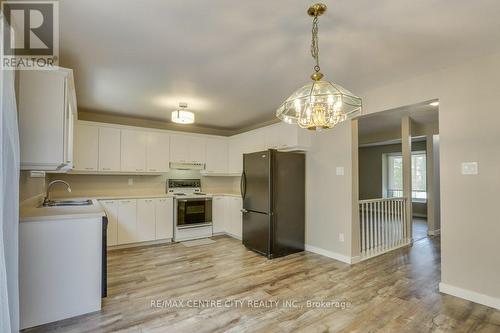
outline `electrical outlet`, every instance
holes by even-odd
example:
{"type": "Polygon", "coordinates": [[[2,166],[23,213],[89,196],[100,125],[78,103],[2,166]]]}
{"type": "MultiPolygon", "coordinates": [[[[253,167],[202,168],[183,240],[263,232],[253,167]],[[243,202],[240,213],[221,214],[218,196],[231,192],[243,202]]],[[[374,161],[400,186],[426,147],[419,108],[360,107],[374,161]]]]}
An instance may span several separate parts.
{"type": "Polygon", "coordinates": [[[345,240],[345,238],[344,233],[339,233],[339,240],[340,242],[344,242],[345,240]]]}
{"type": "Polygon", "coordinates": [[[134,184],[133,178],[128,178],[128,185],[130,186],[134,184]]]}
{"type": "Polygon", "coordinates": [[[345,172],[344,171],[344,167],[339,167],[341,166],[337,167],[336,168],[336,175],[339,176],[343,176],[345,172]]]}

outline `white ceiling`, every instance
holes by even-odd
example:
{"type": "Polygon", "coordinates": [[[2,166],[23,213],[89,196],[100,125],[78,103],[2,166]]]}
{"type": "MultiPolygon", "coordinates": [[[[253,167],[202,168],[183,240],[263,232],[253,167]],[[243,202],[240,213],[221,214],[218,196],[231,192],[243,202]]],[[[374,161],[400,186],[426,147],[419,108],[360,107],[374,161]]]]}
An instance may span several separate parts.
{"type": "MultiPolygon", "coordinates": [[[[189,103],[197,118],[197,124],[215,128],[238,129],[273,119],[275,110],[286,97],[309,80],[313,64],[309,54],[311,19],[304,13],[311,1],[296,0],[250,1],[209,0],[60,0],[61,65],[75,70],[78,104],[81,109],[168,121],[172,109],[181,101],[189,103]]],[[[325,1],[329,8],[320,21],[320,57],[323,73],[331,80],[358,94],[373,86],[442,67],[494,51],[500,47],[500,1],[496,0],[379,0],[325,1]]]]}

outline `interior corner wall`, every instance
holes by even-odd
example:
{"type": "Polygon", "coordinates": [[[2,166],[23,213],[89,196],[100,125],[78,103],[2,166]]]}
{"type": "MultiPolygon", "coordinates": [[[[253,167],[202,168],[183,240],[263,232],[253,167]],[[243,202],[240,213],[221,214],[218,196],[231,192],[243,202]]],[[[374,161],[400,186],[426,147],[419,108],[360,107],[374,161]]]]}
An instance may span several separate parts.
{"type": "Polygon", "coordinates": [[[332,130],[324,131],[314,133],[310,150],[307,152],[306,165],[306,245],[319,249],[333,257],[342,257],[351,258],[352,186],[352,169],[351,158],[352,150],[351,123],[347,121],[332,130]],[[344,167],[344,175],[336,175],[336,167],[344,167]],[[344,242],[340,241],[338,236],[344,234],[344,242]]]}
{"type": "Polygon", "coordinates": [[[498,109],[498,88],[500,84],[500,52],[495,54],[474,59],[458,65],[378,87],[361,93],[363,99],[365,112],[371,113],[439,98],[440,178],[441,206],[441,290],[488,305],[500,308],[500,258],[494,254],[500,253],[500,243],[498,239],[500,228],[498,213],[498,195],[500,187],[500,148],[500,113],[498,109]],[[479,175],[461,175],[461,162],[478,162],[479,175]]]}

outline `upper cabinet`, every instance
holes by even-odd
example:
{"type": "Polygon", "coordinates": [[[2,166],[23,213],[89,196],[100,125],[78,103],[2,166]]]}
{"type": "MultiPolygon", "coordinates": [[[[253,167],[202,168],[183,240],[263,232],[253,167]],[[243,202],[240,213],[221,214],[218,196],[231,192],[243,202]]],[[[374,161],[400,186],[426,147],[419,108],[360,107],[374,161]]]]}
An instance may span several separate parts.
{"type": "Polygon", "coordinates": [[[99,142],[99,127],[82,124],[78,124],[75,128],[74,144],[77,148],[74,152],[74,161],[73,166],[74,170],[85,171],[98,171],[99,142]]]}
{"type": "Polygon", "coordinates": [[[170,162],[177,163],[196,163],[201,164],[205,163],[206,156],[206,152],[205,139],[200,137],[187,135],[170,135],[170,162]]]}
{"type": "Polygon", "coordinates": [[[42,170],[60,172],[65,172],[73,167],[73,147],[74,121],[76,117],[76,98],[72,70],[61,68],[52,70],[27,70],[19,71],[18,92],[18,105],[20,149],[20,162],[22,170],[42,170]]]}
{"type": "Polygon", "coordinates": [[[293,150],[298,149],[305,150],[309,147],[310,143],[310,133],[306,130],[300,128],[296,125],[292,125],[281,122],[276,124],[263,128],[266,145],[269,149],[286,150],[293,150]]]}
{"type": "Polygon", "coordinates": [[[221,174],[228,173],[228,141],[224,139],[206,139],[206,161],[205,172],[208,174],[221,174]]]}
{"type": "Polygon", "coordinates": [[[147,157],[146,163],[147,171],[150,172],[169,172],[170,152],[170,137],[168,134],[159,132],[151,132],[147,134],[147,149],[146,153],[147,157]]]}
{"type": "Polygon", "coordinates": [[[310,144],[310,132],[288,124],[280,123],[261,128],[233,136],[228,138],[209,135],[191,134],[126,126],[79,121],[77,125],[75,137],[75,153],[74,172],[79,173],[97,172],[104,173],[157,174],[169,172],[170,167],[187,167],[170,165],[171,163],[182,164],[195,164],[194,169],[201,169],[202,175],[239,175],[242,171],[243,154],[270,149],[274,149],[286,151],[299,150],[307,150],[310,144]]]}
{"type": "Polygon", "coordinates": [[[127,172],[146,172],[146,157],[148,136],[146,132],[135,130],[121,130],[121,170],[127,172]]]}
{"type": "Polygon", "coordinates": [[[120,129],[113,128],[109,127],[99,127],[99,155],[98,159],[99,171],[112,172],[116,172],[121,171],[121,133],[120,129]]]}

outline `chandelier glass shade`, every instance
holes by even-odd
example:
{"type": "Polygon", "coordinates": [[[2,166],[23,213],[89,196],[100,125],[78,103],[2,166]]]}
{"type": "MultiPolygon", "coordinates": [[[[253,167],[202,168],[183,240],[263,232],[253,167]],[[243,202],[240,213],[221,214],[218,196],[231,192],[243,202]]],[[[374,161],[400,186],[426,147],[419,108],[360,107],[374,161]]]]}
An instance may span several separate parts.
{"type": "Polygon", "coordinates": [[[276,112],[276,116],[285,123],[296,124],[302,128],[313,130],[329,129],[342,122],[355,116],[361,112],[362,104],[362,100],[358,97],[346,89],[336,84],[322,79],[324,74],[320,73],[319,60],[318,33],[318,17],[326,11],[326,5],[322,4],[314,4],[308,10],[308,14],[313,17],[312,41],[311,46],[311,53],[316,62],[314,68],[314,72],[311,76],[312,81],[297,90],[280,105],[276,112]]]}
{"type": "Polygon", "coordinates": [[[171,121],[175,123],[184,124],[190,124],[194,123],[195,119],[195,116],[193,112],[185,110],[186,107],[187,109],[187,104],[185,103],[180,103],[179,105],[180,109],[171,112],[171,121]]]}

